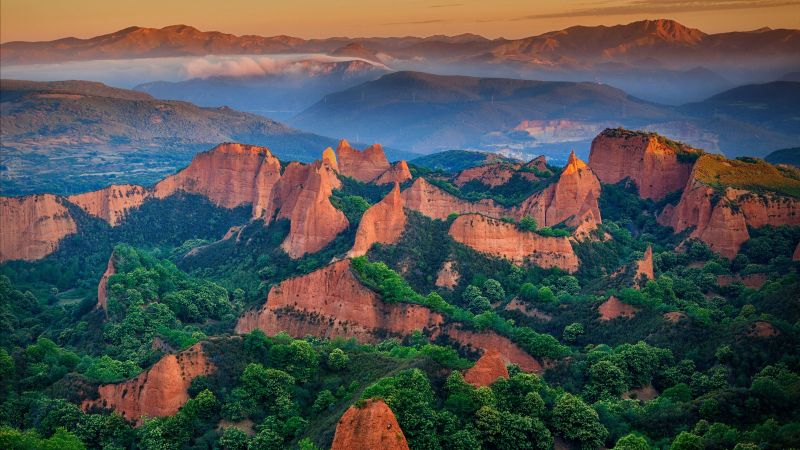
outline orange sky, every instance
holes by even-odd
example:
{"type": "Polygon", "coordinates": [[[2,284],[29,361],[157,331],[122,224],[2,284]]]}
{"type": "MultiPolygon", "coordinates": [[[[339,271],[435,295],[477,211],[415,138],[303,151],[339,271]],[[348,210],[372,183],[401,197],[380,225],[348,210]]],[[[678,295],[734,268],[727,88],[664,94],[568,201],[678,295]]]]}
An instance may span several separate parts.
{"type": "Polygon", "coordinates": [[[766,26],[774,28],[800,28],[800,0],[576,0],[546,1],[524,0],[178,0],[1,0],[0,5],[0,41],[25,40],[47,40],[70,36],[85,38],[118,30],[132,25],[158,27],[181,23],[191,25],[203,30],[215,30],[238,34],[276,35],[281,34],[303,37],[356,36],[384,36],[476,33],[491,37],[517,38],[577,25],[611,25],[649,18],[671,18],[707,32],[749,30],[766,26]]]}

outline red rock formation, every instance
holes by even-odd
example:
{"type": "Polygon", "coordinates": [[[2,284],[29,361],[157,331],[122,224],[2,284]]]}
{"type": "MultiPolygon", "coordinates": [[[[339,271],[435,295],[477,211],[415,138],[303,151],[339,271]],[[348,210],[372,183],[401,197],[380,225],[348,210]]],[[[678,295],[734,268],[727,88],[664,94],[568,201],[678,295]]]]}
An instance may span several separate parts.
{"type": "Polygon", "coordinates": [[[56,250],[60,242],[63,238],[76,232],[77,227],[72,217],[60,198],[50,194],[39,194],[23,197],[0,197],[0,262],[11,260],[34,260],[42,258],[56,250]]]}
{"type": "Polygon", "coordinates": [[[333,240],[337,235],[348,227],[349,223],[343,213],[332,205],[329,199],[333,189],[342,186],[333,169],[328,165],[318,161],[311,164],[290,163],[286,168],[283,176],[276,186],[276,194],[272,202],[280,209],[278,218],[288,218],[290,222],[290,232],[281,246],[291,258],[298,258],[307,253],[312,253],[320,250],[333,240]]]}
{"type": "Polygon", "coordinates": [[[457,286],[460,279],[460,275],[456,269],[454,261],[449,260],[444,262],[437,274],[437,278],[435,284],[438,287],[442,287],[448,289],[453,289],[457,286]]]}
{"type": "Polygon", "coordinates": [[[732,284],[730,283],[739,282],[748,288],[759,289],[768,281],[768,274],[764,273],[755,273],[742,276],[726,275],[718,275],[716,279],[718,286],[726,286],[732,284]]]}
{"type": "Polygon", "coordinates": [[[445,220],[452,213],[460,214],[479,213],[492,217],[502,217],[510,214],[510,211],[490,200],[484,199],[478,202],[472,202],[460,199],[431,184],[423,178],[418,178],[410,187],[401,193],[407,208],[417,211],[433,219],[445,220]]]}
{"type": "Polygon", "coordinates": [[[394,164],[382,174],[374,180],[374,183],[379,185],[395,183],[402,183],[412,179],[413,178],[407,163],[403,159],[394,164]]]}
{"type": "Polygon", "coordinates": [[[558,181],[543,190],[532,195],[521,204],[515,211],[515,217],[520,218],[527,216],[533,217],[537,222],[539,226],[552,226],[565,222],[568,226],[579,227],[582,233],[587,233],[602,219],[597,201],[600,196],[600,182],[589,167],[572,152],[566,165],[558,181]]]}
{"type": "Polygon", "coordinates": [[[400,193],[399,184],[395,183],[394,187],[386,197],[376,204],[370,207],[363,215],[356,233],[354,246],[347,255],[352,257],[365,255],[374,243],[391,244],[396,243],[400,238],[405,228],[407,220],[404,208],[404,202],[400,193]]]}
{"type": "Polygon", "coordinates": [[[642,259],[637,261],[636,265],[635,280],[651,280],[655,279],[654,275],[653,266],[653,259],[652,246],[648,245],[642,259]]]}
{"type": "Polygon", "coordinates": [[[352,148],[346,140],[341,140],[337,149],[338,163],[339,173],[363,182],[370,182],[378,177],[391,167],[386,157],[380,144],[374,144],[361,151],[352,148]]]}
{"type": "Polygon", "coordinates": [[[600,314],[600,321],[608,321],[620,317],[624,317],[629,318],[634,316],[638,311],[638,309],[622,302],[614,296],[612,296],[598,307],[598,311],[600,314]]]}
{"type": "Polygon", "coordinates": [[[98,284],[97,294],[98,300],[96,308],[103,310],[107,316],[107,310],[108,282],[111,276],[112,276],[116,273],[116,269],[114,261],[115,256],[113,251],[108,260],[106,271],[103,274],[98,284]]]}
{"type": "Polygon", "coordinates": [[[508,182],[511,178],[520,168],[522,164],[514,164],[503,162],[494,162],[496,163],[486,164],[468,168],[461,171],[456,177],[453,183],[457,186],[461,187],[471,181],[476,180],[485,185],[493,187],[500,186],[508,182]]]}
{"type": "Polygon", "coordinates": [[[781,332],[768,322],[764,321],[757,321],[751,325],[750,330],[747,334],[749,336],[766,338],[767,337],[774,337],[779,335],[781,332]]]}
{"type": "Polygon", "coordinates": [[[189,398],[188,389],[193,379],[201,375],[207,375],[213,370],[213,366],[207,359],[202,350],[202,343],[198,343],[181,353],[166,355],[148,370],[129,380],[121,383],[102,385],[98,388],[99,398],[95,400],[85,400],[82,405],[84,411],[95,407],[110,408],[129,420],[141,425],[142,417],[160,417],[174,415],[189,398]]]}
{"type": "Polygon", "coordinates": [[[531,308],[528,304],[521,301],[517,298],[513,299],[508,303],[504,309],[508,311],[518,311],[525,315],[529,317],[538,319],[547,322],[551,321],[553,318],[553,316],[549,314],[543,312],[534,307],[535,308],[531,308]]]}
{"type": "Polygon", "coordinates": [[[690,237],[697,238],[708,244],[710,248],[728,258],[734,258],[744,242],[749,239],[747,226],[758,227],[766,225],[800,225],[800,201],[794,199],[772,195],[762,196],[745,190],[726,188],[723,197],[715,200],[714,189],[695,179],[691,178],[677,206],[668,205],[657,219],[662,225],[671,226],[677,233],[694,226],[690,237]]]}
{"type": "Polygon", "coordinates": [[[795,261],[800,261],[800,242],[799,242],[793,254],[792,260],[795,261]]]}
{"type": "Polygon", "coordinates": [[[544,237],[533,232],[521,231],[515,225],[477,214],[469,214],[460,216],[454,220],[450,227],[449,234],[455,240],[480,252],[508,259],[517,264],[529,263],[546,268],[557,267],[569,272],[577,271],[579,262],[567,237],[544,237]]]}
{"type": "Polygon", "coordinates": [[[423,306],[405,303],[385,303],[376,293],[362,285],[350,269],[350,260],[346,259],[331,264],[309,274],[285,280],[270,290],[266,302],[260,309],[248,311],[240,317],[235,329],[237,333],[247,333],[255,329],[260,329],[270,335],[283,331],[298,338],[310,335],[322,338],[353,337],[363,342],[377,342],[389,336],[407,336],[417,330],[423,330],[432,340],[444,334],[451,340],[471,349],[481,351],[494,349],[498,351],[514,364],[518,364],[523,370],[540,372],[542,368],[538,361],[525,352],[510,340],[491,331],[477,332],[462,329],[458,323],[445,324],[444,316],[423,306]]]}
{"type": "Polygon", "coordinates": [[[363,406],[351,406],[340,419],[337,425],[331,450],[408,450],[409,446],[401,429],[393,413],[383,400],[379,399],[366,400],[363,406]]]}
{"type": "Polygon", "coordinates": [[[692,170],[692,163],[679,161],[678,151],[690,152],[695,150],[685,147],[674,147],[667,145],[666,141],[658,136],[644,133],[607,129],[598,135],[592,142],[589,160],[589,164],[597,176],[603,183],[614,184],[626,178],[630,179],[637,185],[640,197],[660,200],[670,193],[681,189],[686,185],[692,170]]]}
{"type": "Polygon", "coordinates": [[[151,195],[146,188],[136,185],[114,185],[96,191],[73,195],[66,198],[84,210],[89,214],[104,220],[113,226],[120,224],[125,217],[128,211],[139,207],[151,195]]]}
{"type": "Polygon", "coordinates": [[[488,386],[495,382],[499,378],[510,378],[503,355],[496,351],[486,351],[473,366],[464,373],[464,381],[477,387],[488,386]]]}
{"type": "Polygon", "coordinates": [[[259,217],[268,213],[273,209],[268,200],[272,198],[271,192],[280,177],[280,163],[267,148],[241,144],[228,143],[220,145],[209,151],[196,155],[188,167],[156,184],[154,196],[161,199],[180,191],[203,195],[216,205],[227,208],[232,208],[249,203],[254,205],[254,216],[259,217]]]}
{"type": "Polygon", "coordinates": [[[335,151],[329,147],[323,151],[322,157],[322,161],[330,166],[334,170],[338,172],[339,171],[338,164],[335,151]]]}
{"type": "Polygon", "coordinates": [[[688,318],[687,317],[684,313],[676,311],[672,311],[674,312],[668,312],[664,314],[663,315],[664,319],[671,323],[678,323],[680,320],[688,318]]]}
{"type": "Polygon", "coordinates": [[[631,399],[643,401],[649,401],[654,399],[658,397],[659,393],[650,383],[646,385],[641,387],[631,389],[623,393],[622,396],[623,399],[631,399]]]}

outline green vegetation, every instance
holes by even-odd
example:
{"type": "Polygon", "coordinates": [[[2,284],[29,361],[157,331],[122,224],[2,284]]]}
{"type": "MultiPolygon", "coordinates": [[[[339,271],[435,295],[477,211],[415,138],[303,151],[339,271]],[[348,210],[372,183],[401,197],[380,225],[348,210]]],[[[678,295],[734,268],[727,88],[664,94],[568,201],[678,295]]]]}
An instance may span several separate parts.
{"type": "Polygon", "coordinates": [[[757,158],[742,158],[734,160],[729,160],[717,155],[705,155],[695,164],[694,171],[695,177],[700,181],[711,186],[724,188],[729,187],[744,189],[761,194],[772,192],[800,199],[800,170],[788,168],[779,168],[757,158]]]}

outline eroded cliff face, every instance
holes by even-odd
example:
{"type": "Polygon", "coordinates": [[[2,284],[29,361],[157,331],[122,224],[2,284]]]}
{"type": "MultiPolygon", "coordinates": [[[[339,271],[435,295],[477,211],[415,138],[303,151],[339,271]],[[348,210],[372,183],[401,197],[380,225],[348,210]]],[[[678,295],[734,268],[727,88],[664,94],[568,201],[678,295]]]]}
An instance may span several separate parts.
{"type": "Polygon", "coordinates": [[[376,179],[391,167],[386,157],[380,144],[373,144],[362,151],[352,148],[346,140],[341,140],[336,151],[338,158],[338,170],[342,175],[353,178],[360,181],[369,182],[376,179]]]}
{"type": "Polygon", "coordinates": [[[111,276],[112,276],[116,273],[116,269],[114,260],[115,256],[112,251],[107,264],[107,267],[98,284],[97,295],[98,300],[97,303],[96,308],[103,310],[107,315],[108,286],[108,282],[111,276]]]}
{"type": "Polygon", "coordinates": [[[492,217],[502,217],[510,214],[508,210],[491,200],[485,199],[478,202],[472,202],[458,198],[433,185],[423,178],[418,178],[411,186],[401,193],[407,208],[417,211],[433,219],[445,220],[452,213],[460,214],[479,213],[492,217]]]}
{"type": "Polygon", "coordinates": [[[616,318],[622,317],[629,318],[634,316],[638,311],[638,309],[632,306],[622,302],[616,296],[611,296],[597,308],[599,313],[601,321],[609,321],[616,318]]]}
{"type": "Polygon", "coordinates": [[[128,184],[126,185],[113,185],[96,191],[78,194],[67,197],[68,200],[81,208],[89,214],[104,220],[113,226],[120,224],[130,210],[137,208],[146,200],[151,197],[151,193],[145,188],[141,186],[128,184]]]}
{"type": "Polygon", "coordinates": [[[508,182],[521,166],[521,164],[512,164],[499,162],[472,167],[462,170],[456,177],[453,183],[460,188],[472,180],[478,181],[485,185],[493,187],[500,186],[508,182]]]}
{"type": "Polygon", "coordinates": [[[522,231],[515,225],[477,214],[461,215],[453,221],[449,230],[449,235],[455,240],[480,252],[494,256],[505,258],[517,264],[530,263],[545,268],[557,267],[572,273],[578,270],[579,262],[567,237],[545,237],[532,232],[522,231]]]}
{"type": "Polygon", "coordinates": [[[539,226],[552,226],[565,222],[567,225],[580,228],[582,235],[592,230],[601,219],[598,201],[601,191],[600,182],[591,169],[572,152],[564,169],[557,182],[532,195],[521,204],[514,212],[514,216],[520,219],[525,216],[533,217],[537,222],[539,226]]]}
{"type": "Polygon", "coordinates": [[[695,179],[691,179],[676,206],[668,205],[657,218],[662,225],[671,226],[676,233],[694,227],[690,237],[697,238],[708,244],[710,248],[728,258],[736,257],[742,244],[750,238],[747,226],[760,227],[766,225],[800,225],[800,201],[772,194],[761,195],[740,189],[726,188],[723,195],[716,199],[714,189],[695,179]]]}
{"type": "Polygon", "coordinates": [[[473,367],[467,370],[464,374],[464,380],[468,383],[478,387],[490,385],[500,378],[509,378],[509,373],[506,366],[506,362],[502,354],[496,351],[487,351],[480,357],[473,367]]]}
{"type": "Polygon", "coordinates": [[[403,183],[413,178],[407,163],[406,161],[402,160],[392,165],[392,166],[374,180],[373,182],[379,185],[395,183],[403,183]]]}
{"type": "Polygon", "coordinates": [[[82,405],[84,410],[96,407],[111,409],[137,424],[142,424],[142,417],[160,417],[174,415],[189,398],[188,389],[193,379],[198,376],[210,374],[214,369],[213,365],[208,361],[202,349],[202,343],[198,343],[183,352],[166,355],[148,370],[125,382],[98,386],[98,399],[84,401],[82,405]]]}
{"type": "Polygon", "coordinates": [[[272,198],[271,192],[280,177],[280,162],[267,148],[243,144],[228,143],[220,145],[209,151],[196,155],[188,167],[156,184],[154,195],[158,198],[165,198],[179,191],[203,195],[216,205],[226,208],[232,208],[245,204],[254,204],[254,217],[259,217],[269,212],[271,208],[268,199],[272,198]]]}
{"type": "Polygon", "coordinates": [[[683,149],[670,146],[660,137],[643,133],[607,129],[598,135],[592,142],[589,160],[589,164],[602,183],[613,184],[627,178],[633,181],[638,188],[640,197],[659,200],[668,194],[683,188],[689,179],[692,169],[691,161],[682,162],[679,158],[678,151],[695,151],[687,147],[683,149]]]}
{"type": "Polygon", "coordinates": [[[393,413],[382,399],[370,399],[360,406],[351,406],[341,418],[337,424],[331,450],[409,450],[406,439],[393,413]]]}
{"type": "Polygon", "coordinates": [[[792,260],[795,261],[800,261],[800,244],[799,242],[793,254],[792,260]]]}
{"type": "Polygon", "coordinates": [[[653,264],[653,257],[652,246],[648,245],[642,259],[637,261],[636,265],[635,280],[637,281],[642,280],[646,281],[655,279],[654,275],[653,264]]]}
{"type": "Polygon", "coordinates": [[[442,335],[463,346],[478,351],[497,350],[507,359],[527,371],[541,371],[542,367],[536,359],[532,357],[507,338],[490,331],[477,332],[464,329],[457,323],[445,323],[445,318],[440,314],[420,305],[404,303],[385,303],[376,293],[362,285],[352,272],[349,258],[331,264],[308,274],[286,280],[271,289],[266,302],[261,308],[243,313],[234,329],[241,334],[260,329],[269,335],[284,331],[297,338],[310,335],[322,338],[353,337],[363,342],[377,342],[391,336],[404,337],[420,329],[433,340],[442,335]]]}
{"type": "Polygon", "coordinates": [[[56,250],[61,240],[77,231],[77,226],[61,198],[51,194],[40,194],[22,197],[0,197],[0,262],[11,260],[34,260],[42,258],[56,250]]]}
{"type": "Polygon", "coordinates": [[[460,279],[460,275],[456,267],[455,261],[449,260],[444,262],[437,274],[437,278],[434,284],[438,287],[442,287],[448,289],[454,289],[458,284],[460,279]]]}
{"type": "Polygon", "coordinates": [[[334,189],[341,187],[341,183],[332,168],[323,162],[318,161],[311,164],[292,163],[287,167],[278,192],[281,194],[275,197],[275,204],[279,206],[278,218],[288,218],[290,222],[290,232],[281,246],[291,258],[298,258],[307,253],[313,253],[322,249],[350,225],[343,212],[332,205],[329,199],[334,189]]]}
{"type": "Polygon", "coordinates": [[[352,257],[365,255],[374,243],[391,244],[396,243],[400,238],[405,228],[407,220],[404,208],[405,204],[400,193],[399,184],[395,183],[394,188],[379,202],[372,206],[363,214],[357,230],[354,245],[348,255],[352,257]]]}

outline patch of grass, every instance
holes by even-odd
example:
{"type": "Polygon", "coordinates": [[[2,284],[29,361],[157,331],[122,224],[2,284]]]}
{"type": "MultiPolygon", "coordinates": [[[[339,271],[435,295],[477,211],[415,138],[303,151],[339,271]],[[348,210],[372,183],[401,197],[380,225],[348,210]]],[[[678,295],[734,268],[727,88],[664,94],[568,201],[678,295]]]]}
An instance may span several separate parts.
{"type": "Polygon", "coordinates": [[[800,199],[800,170],[779,168],[760,159],[754,158],[744,158],[733,160],[729,160],[719,155],[713,155],[707,154],[698,159],[694,169],[695,178],[708,186],[724,188],[728,187],[744,189],[761,194],[769,192],[800,199]]]}

